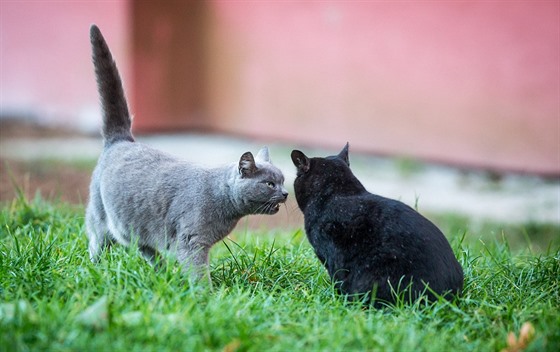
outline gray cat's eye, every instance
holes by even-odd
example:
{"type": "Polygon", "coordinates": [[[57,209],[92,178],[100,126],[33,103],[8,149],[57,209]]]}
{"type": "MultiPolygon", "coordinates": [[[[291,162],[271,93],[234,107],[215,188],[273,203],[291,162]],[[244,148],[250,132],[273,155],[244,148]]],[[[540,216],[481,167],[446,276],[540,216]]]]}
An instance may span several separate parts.
{"type": "Polygon", "coordinates": [[[267,182],[266,183],[269,188],[275,188],[275,186],[276,186],[274,182],[269,181],[267,182]]]}

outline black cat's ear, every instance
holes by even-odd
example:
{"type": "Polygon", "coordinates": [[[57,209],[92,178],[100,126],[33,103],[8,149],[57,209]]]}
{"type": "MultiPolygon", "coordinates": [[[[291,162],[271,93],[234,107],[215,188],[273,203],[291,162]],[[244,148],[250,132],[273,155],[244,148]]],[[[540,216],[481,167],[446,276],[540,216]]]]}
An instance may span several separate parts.
{"type": "Polygon", "coordinates": [[[347,142],[345,146],[342,150],[338,155],[338,157],[344,161],[348,166],[350,166],[349,159],[349,143],[347,142]]]}
{"type": "Polygon", "coordinates": [[[257,171],[257,168],[255,164],[255,161],[251,152],[245,152],[241,157],[239,163],[239,169],[238,167],[239,172],[243,177],[248,176],[257,171]]]}
{"type": "Polygon", "coordinates": [[[310,162],[308,157],[302,152],[298,150],[293,150],[291,154],[291,158],[295,166],[297,167],[298,171],[300,170],[305,173],[309,170],[310,166],[310,162]]]}

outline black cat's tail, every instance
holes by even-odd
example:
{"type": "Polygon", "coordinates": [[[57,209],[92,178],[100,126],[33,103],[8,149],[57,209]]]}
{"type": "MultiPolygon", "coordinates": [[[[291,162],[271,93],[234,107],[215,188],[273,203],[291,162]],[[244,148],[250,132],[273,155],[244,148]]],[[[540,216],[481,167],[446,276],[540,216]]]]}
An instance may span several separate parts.
{"type": "Polygon", "coordinates": [[[99,29],[94,23],[90,29],[90,39],[92,47],[92,58],[94,64],[103,117],[102,135],[104,139],[105,146],[109,146],[115,142],[124,140],[133,142],[134,140],[131,131],[131,120],[120,76],[108,46],[99,29]]]}

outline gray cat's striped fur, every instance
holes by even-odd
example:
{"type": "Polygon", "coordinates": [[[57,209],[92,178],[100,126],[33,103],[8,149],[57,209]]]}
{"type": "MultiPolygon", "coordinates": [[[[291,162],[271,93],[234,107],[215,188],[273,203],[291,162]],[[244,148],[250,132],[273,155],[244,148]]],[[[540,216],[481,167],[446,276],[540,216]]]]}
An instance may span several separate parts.
{"type": "Polygon", "coordinates": [[[90,259],[95,262],[103,249],[114,241],[127,246],[132,242],[138,243],[141,253],[152,263],[158,251],[165,250],[176,251],[178,260],[188,269],[194,269],[199,275],[207,267],[209,250],[217,242],[227,236],[241,218],[249,214],[275,214],[288,195],[283,185],[284,178],[280,170],[272,164],[266,147],[262,148],[254,159],[250,152],[245,152],[237,163],[215,168],[205,168],[178,160],[174,157],[134,141],[131,131],[131,121],[120,77],[107,45],[97,26],[92,25],[90,32],[94,63],[103,114],[103,129],[104,148],[92,176],[89,202],[86,212],[86,228],[89,241],[90,259]]]}

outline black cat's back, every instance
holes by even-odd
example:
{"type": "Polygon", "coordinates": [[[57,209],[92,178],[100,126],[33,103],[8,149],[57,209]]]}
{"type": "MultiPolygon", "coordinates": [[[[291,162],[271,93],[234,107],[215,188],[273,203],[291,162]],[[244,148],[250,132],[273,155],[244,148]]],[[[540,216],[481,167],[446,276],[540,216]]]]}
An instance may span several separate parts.
{"type": "Polygon", "coordinates": [[[318,257],[325,266],[339,291],[345,294],[364,294],[376,289],[376,299],[383,301],[394,302],[393,291],[401,291],[409,285],[410,298],[415,298],[424,292],[432,301],[437,298],[430,291],[449,297],[459,294],[463,285],[463,272],[445,236],[433,223],[403,202],[368,193],[348,168],[347,148],[337,157],[306,159],[303,153],[291,156],[298,169],[298,176],[294,184],[298,204],[304,213],[306,234],[318,257]]]}

